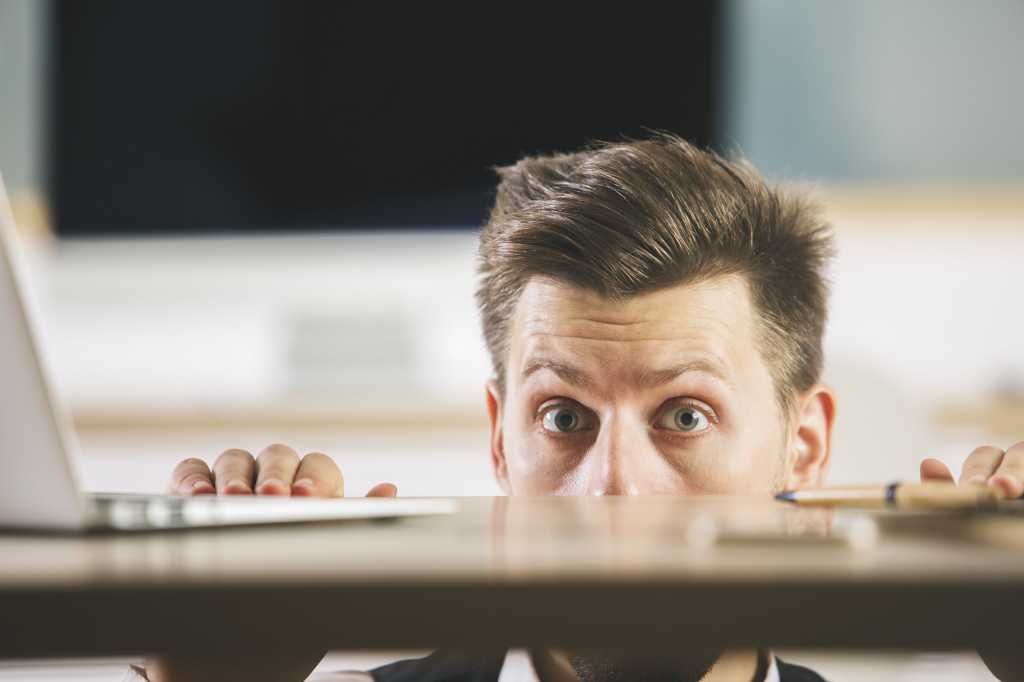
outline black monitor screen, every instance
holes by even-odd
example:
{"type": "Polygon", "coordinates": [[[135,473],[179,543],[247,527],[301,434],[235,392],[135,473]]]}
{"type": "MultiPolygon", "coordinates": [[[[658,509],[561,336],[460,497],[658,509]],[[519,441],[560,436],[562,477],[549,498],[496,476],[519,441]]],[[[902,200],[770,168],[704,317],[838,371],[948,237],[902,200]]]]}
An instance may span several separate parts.
{"type": "Polygon", "coordinates": [[[106,0],[66,0],[53,5],[50,180],[57,230],[62,235],[334,229],[477,227],[486,219],[496,179],[492,168],[530,154],[573,150],[589,141],[641,136],[651,129],[674,131],[699,144],[710,144],[714,133],[716,57],[719,43],[717,2],[577,4],[344,2],[283,0],[138,2],[106,0]]]}

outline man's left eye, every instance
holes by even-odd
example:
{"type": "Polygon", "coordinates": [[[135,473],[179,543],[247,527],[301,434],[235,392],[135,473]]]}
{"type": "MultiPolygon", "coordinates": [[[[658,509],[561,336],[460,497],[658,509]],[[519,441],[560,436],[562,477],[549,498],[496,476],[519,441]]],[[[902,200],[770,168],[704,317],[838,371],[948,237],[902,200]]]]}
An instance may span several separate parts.
{"type": "Polygon", "coordinates": [[[701,432],[709,428],[710,424],[708,417],[700,410],[692,407],[678,407],[668,411],[659,419],[658,426],[665,429],[682,432],[691,433],[701,432]]]}

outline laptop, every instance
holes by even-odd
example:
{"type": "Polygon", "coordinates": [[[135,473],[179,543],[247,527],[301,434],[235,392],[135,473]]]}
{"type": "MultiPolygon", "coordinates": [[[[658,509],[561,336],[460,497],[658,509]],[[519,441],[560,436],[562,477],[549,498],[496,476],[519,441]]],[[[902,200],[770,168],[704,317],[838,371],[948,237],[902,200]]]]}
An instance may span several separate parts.
{"type": "Polygon", "coordinates": [[[449,499],[357,498],[331,499],[239,496],[178,497],[161,495],[85,494],[77,483],[73,459],[75,444],[70,422],[51,387],[44,356],[39,350],[35,322],[26,298],[12,213],[3,182],[0,176],[0,528],[75,532],[102,531],[138,531],[181,528],[384,518],[452,513],[457,505],[449,499]]]}

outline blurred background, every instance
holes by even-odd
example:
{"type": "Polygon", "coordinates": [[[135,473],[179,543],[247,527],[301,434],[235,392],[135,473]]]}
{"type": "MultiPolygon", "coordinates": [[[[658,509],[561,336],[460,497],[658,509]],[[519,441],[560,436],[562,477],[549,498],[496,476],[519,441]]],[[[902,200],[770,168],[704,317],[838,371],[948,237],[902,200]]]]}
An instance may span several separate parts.
{"type": "MultiPolygon", "coordinates": [[[[737,0],[678,3],[676,9],[530,6],[419,9],[396,3],[283,2],[154,3],[0,0],[0,161],[30,265],[32,293],[60,392],[70,405],[81,443],[80,475],[89,489],[161,491],[174,463],[185,456],[214,457],[229,446],[257,450],[275,440],[337,456],[353,495],[387,479],[408,495],[497,495],[488,462],[483,384],[490,372],[473,302],[476,233],[493,199],[494,167],[530,154],[574,150],[592,139],[612,140],[661,128],[754,162],[770,179],[815,192],[839,235],[827,349],[827,377],[838,389],[840,407],[832,483],[913,479],[922,456],[937,456],[955,469],[975,445],[1024,440],[1024,312],[1020,303],[1024,234],[1024,10],[1022,2],[737,0]]],[[[833,679],[990,679],[968,655],[826,656],[793,652],[833,679]]]]}

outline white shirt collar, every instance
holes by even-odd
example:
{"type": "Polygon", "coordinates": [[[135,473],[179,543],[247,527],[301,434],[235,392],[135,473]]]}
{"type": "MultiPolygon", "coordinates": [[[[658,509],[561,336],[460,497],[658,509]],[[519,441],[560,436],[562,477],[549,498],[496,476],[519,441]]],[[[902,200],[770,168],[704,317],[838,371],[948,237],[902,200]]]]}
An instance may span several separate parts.
{"type": "Polygon", "coordinates": [[[776,659],[771,651],[767,651],[766,654],[768,658],[768,667],[764,678],[764,682],[780,682],[780,675],[776,659]]]}
{"type": "MultiPolygon", "coordinates": [[[[528,651],[524,649],[509,649],[506,654],[502,668],[497,682],[541,682],[528,651]]],[[[768,661],[768,667],[762,682],[780,682],[778,667],[773,654],[767,651],[768,661]]]]}

